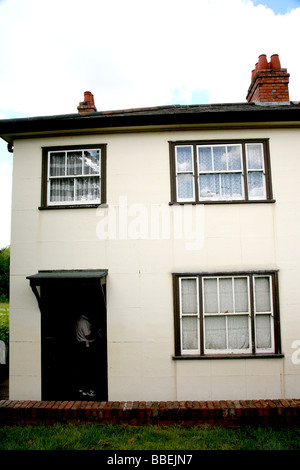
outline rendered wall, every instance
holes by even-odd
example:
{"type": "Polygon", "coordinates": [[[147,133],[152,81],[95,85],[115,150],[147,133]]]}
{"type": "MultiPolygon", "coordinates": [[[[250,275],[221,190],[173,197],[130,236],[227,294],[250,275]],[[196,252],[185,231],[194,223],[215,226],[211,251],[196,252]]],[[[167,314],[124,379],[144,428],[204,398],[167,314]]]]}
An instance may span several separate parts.
{"type": "Polygon", "coordinates": [[[17,141],[14,147],[11,260],[10,399],[41,399],[40,312],[26,277],[43,269],[108,269],[107,285],[108,367],[109,400],[239,399],[297,397],[300,383],[300,368],[297,351],[300,347],[299,295],[299,208],[300,142],[296,130],[243,130],[197,131],[173,131],[131,134],[102,134],[84,137],[67,137],[17,141]],[[174,338],[172,272],[248,270],[279,269],[281,331],[283,359],[173,360],[174,338]],[[196,237],[190,239],[178,231],[178,211],[183,211],[183,207],[170,206],[169,140],[251,138],[270,138],[271,172],[275,204],[192,205],[191,220],[199,222],[195,229],[196,237]],[[85,144],[107,143],[107,208],[39,211],[41,187],[41,146],[85,144]],[[164,226],[156,217],[160,210],[163,215],[164,226]]]}

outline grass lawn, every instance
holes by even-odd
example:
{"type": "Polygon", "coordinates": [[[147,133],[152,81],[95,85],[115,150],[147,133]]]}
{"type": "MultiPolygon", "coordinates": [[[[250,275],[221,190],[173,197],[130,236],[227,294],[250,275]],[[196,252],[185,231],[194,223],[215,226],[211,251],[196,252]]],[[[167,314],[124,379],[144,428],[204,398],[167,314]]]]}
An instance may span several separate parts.
{"type": "Polygon", "coordinates": [[[175,450],[215,450],[219,451],[230,450],[300,450],[300,428],[290,426],[282,427],[256,426],[246,426],[238,428],[199,426],[186,428],[174,426],[115,426],[96,424],[81,425],[69,424],[58,424],[53,426],[6,426],[0,427],[0,450],[48,450],[52,451],[63,450],[129,450],[133,451],[140,450],[148,451],[175,450]]]}
{"type": "Polygon", "coordinates": [[[7,313],[9,312],[9,303],[4,302],[0,302],[0,314],[7,313]]]}

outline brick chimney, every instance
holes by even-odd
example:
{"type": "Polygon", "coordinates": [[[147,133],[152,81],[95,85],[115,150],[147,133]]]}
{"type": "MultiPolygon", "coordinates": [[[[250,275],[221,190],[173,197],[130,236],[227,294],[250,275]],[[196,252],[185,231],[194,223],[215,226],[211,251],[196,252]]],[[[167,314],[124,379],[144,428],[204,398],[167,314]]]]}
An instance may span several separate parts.
{"type": "Polygon", "coordinates": [[[253,71],[252,69],[251,83],[246,98],[249,103],[254,102],[269,103],[274,102],[278,103],[289,102],[289,92],[288,87],[290,75],[287,73],[287,69],[281,68],[280,60],[278,54],[273,54],[270,59],[270,62],[267,61],[266,55],[260,55],[253,71]]]}
{"type": "Polygon", "coordinates": [[[92,93],[88,91],[84,92],[84,101],[79,103],[79,105],[77,108],[79,113],[85,113],[92,112],[96,112],[97,110],[95,106],[94,99],[94,97],[92,93]]]}

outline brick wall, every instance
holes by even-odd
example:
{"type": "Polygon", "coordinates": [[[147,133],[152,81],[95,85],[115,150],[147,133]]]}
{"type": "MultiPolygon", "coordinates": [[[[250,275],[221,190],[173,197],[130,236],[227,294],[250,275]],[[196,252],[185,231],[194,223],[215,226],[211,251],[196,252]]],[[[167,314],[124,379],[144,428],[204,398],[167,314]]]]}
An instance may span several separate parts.
{"type": "Polygon", "coordinates": [[[278,400],[200,401],[149,402],[137,401],[131,402],[113,401],[103,402],[81,401],[16,401],[4,400],[0,401],[0,425],[29,425],[43,424],[50,425],[60,422],[72,422],[76,423],[95,422],[104,424],[137,425],[153,424],[160,425],[177,425],[188,426],[205,424],[212,425],[239,426],[245,424],[300,425],[300,399],[287,400],[279,399],[278,400]]]}

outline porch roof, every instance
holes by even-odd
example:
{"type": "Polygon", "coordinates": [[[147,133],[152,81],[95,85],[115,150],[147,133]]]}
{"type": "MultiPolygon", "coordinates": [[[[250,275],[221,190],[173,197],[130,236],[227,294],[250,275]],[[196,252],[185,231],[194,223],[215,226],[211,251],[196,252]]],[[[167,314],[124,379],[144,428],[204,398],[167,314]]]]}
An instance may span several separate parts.
{"type": "Polygon", "coordinates": [[[32,284],[38,285],[39,282],[44,280],[69,280],[82,279],[80,280],[87,279],[100,279],[106,277],[108,273],[108,269],[93,269],[91,270],[42,270],[37,273],[33,275],[27,276],[27,280],[28,278],[32,284]]]}

